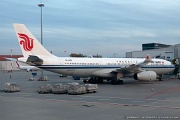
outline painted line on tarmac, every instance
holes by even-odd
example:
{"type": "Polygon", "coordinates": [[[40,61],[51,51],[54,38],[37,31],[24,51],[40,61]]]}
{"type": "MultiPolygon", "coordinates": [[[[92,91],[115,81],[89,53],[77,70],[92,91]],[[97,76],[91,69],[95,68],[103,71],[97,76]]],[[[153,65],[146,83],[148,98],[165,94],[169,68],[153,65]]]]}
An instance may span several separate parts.
{"type": "Polygon", "coordinates": [[[79,97],[79,98],[72,97],[71,99],[79,100],[83,99],[79,97]]]}
{"type": "Polygon", "coordinates": [[[99,99],[97,100],[104,101],[108,101],[112,99],[99,99]]]}
{"type": "MultiPolygon", "coordinates": [[[[171,109],[175,109],[179,110],[180,108],[180,107],[168,106],[159,106],[147,105],[149,104],[145,105],[147,104],[143,105],[131,104],[122,104],[118,103],[106,102],[93,102],[78,100],[65,100],[61,99],[60,101],[60,99],[56,99],[42,98],[34,98],[20,97],[12,97],[15,98],[21,99],[32,100],[43,100],[55,102],[74,102],[78,103],[76,102],[81,103],[85,104],[83,103],[88,104],[103,104],[108,105],[106,104],[118,106],[131,107],[139,107],[154,108],[160,108],[165,109],[163,108],[171,109]]],[[[5,96],[0,96],[1,97],[7,97],[5,96]]],[[[7,98],[9,98],[8,96],[7,98]]]]}
{"type": "Polygon", "coordinates": [[[177,87],[169,87],[171,88],[164,89],[157,92],[144,98],[144,99],[148,99],[153,97],[167,92],[175,89],[175,91],[177,87]]]}
{"type": "Polygon", "coordinates": [[[133,101],[131,102],[142,103],[146,101],[144,101],[133,101]]]}
{"type": "Polygon", "coordinates": [[[93,98],[91,97],[97,98],[101,98],[114,99],[132,99],[134,98],[129,98],[119,97],[115,97],[103,96],[94,96],[90,95],[92,96],[80,96],[83,97],[89,98],[87,97],[93,98]]]}

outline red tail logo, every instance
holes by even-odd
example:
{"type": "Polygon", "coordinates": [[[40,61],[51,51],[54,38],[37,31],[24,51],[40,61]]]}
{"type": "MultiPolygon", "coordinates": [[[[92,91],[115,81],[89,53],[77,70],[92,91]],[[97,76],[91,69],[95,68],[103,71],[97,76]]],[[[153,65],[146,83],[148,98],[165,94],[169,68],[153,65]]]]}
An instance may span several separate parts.
{"type": "Polygon", "coordinates": [[[31,51],[34,45],[33,44],[33,39],[28,37],[26,34],[24,34],[18,33],[19,37],[23,39],[20,41],[21,46],[22,44],[25,51],[31,51]]]}
{"type": "Polygon", "coordinates": [[[147,55],[146,58],[147,59],[151,58],[147,55]]]}

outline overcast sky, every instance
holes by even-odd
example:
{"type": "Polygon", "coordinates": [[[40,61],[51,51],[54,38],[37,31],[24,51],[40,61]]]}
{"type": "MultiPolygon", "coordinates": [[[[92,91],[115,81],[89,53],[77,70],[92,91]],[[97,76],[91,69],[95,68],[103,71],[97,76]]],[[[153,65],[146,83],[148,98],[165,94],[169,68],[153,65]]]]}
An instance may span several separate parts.
{"type": "Polygon", "coordinates": [[[56,56],[67,56],[72,53],[81,53],[87,55],[92,55],[99,54],[105,57],[111,57],[115,54],[118,57],[125,57],[125,52],[134,51],[138,51],[142,49],[141,46],[144,43],[158,43],[169,44],[171,45],[180,43],[180,0],[40,0],[1,0],[0,3],[0,54],[10,54],[10,48],[13,48],[13,54],[22,54],[12,25],[14,23],[20,23],[25,24],[38,40],[40,40],[40,8],[36,5],[42,1],[46,5],[43,9],[43,37],[44,41],[43,43],[46,49],[53,52],[56,56]]]}

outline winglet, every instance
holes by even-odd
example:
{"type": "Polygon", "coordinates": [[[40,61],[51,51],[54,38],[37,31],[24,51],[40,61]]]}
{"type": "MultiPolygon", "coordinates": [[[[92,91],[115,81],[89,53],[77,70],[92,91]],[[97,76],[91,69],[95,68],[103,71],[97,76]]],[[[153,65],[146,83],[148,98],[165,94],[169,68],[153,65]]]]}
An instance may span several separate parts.
{"type": "Polygon", "coordinates": [[[145,63],[153,62],[150,55],[148,53],[144,62],[145,63]]]}

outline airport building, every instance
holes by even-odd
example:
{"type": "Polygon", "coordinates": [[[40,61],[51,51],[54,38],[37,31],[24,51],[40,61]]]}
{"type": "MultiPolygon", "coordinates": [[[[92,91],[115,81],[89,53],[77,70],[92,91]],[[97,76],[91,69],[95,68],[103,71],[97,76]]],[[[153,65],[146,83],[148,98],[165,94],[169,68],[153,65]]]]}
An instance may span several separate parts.
{"type": "Polygon", "coordinates": [[[180,44],[172,45],[168,45],[156,43],[148,43],[146,44],[142,44],[142,51],[138,51],[126,52],[126,57],[131,58],[142,58],[146,56],[148,54],[152,55],[151,56],[151,57],[160,58],[168,60],[172,60],[178,58],[180,58],[180,44]]]}
{"type": "MultiPolygon", "coordinates": [[[[176,60],[176,65],[179,69],[180,65],[179,66],[180,57],[180,44],[170,45],[163,44],[157,43],[149,43],[145,44],[142,44],[142,51],[138,51],[126,52],[126,57],[131,58],[144,58],[148,53],[153,58],[159,58],[168,60],[174,62],[172,61],[176,60]]],[[[180,68],[179,71],[180,73],[180,68]]]]}
{"type": "Polygon", "coordinates": [[[0,55],[0,70],[10,71],[13,70],[20,70],[17,68],[16,61],[12,61],[5,59],[8,58],[15,58],[16,59],[20,57],[24,57],[21,55],[11,55],[13,56],[9,55],[0,55]]]}
{"type": "Polygon", "coordinates": [[[148,50],[157,49],[170,47],[171,45],[162,44],[158,43],[148,43],[146,44],[142,44],[142,50],[148,50]]]}

